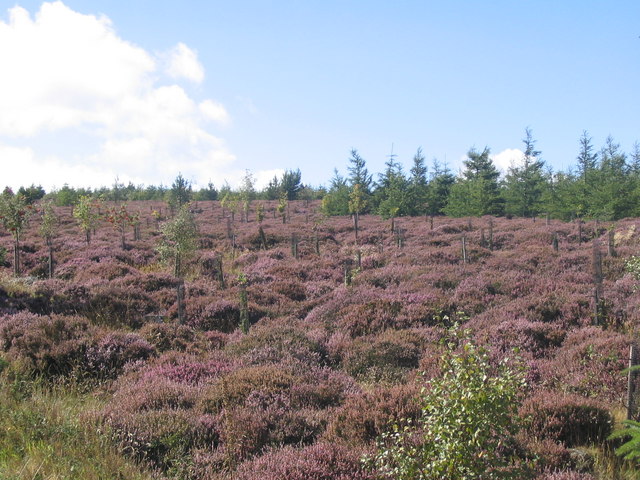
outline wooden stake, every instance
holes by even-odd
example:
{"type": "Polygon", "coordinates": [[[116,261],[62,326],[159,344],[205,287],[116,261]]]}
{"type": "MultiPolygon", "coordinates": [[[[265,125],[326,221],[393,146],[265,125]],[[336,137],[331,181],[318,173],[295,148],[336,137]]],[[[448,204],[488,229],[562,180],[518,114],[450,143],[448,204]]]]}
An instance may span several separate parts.
{"type": "Polygon", "coordinates": [[[468,259],[467,258],[466,238],[466,237],[464,234],[462,237],[462,251],[463,263],[466,264],[468,259]]]}
{"type": "Polygon", "coordinates": [[[635,379],[636,373],[633,368],[636,364],[636,348],[634,344],[631,344],[629,350],[629,361],[628,365],[629,369],[628,374],[627,397],[627,420],[633,420],[635,416],[635,379]]]}

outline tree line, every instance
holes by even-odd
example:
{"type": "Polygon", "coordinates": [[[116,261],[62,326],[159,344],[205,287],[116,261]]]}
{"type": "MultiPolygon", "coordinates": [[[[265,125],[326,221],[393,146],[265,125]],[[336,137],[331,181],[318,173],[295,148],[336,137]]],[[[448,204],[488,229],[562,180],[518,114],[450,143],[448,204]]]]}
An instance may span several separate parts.
{"type": "Polygon", "coordinates": [[[520,162],[509,167],[505,175],[501,176],[491,157],[489,148],[469,150],[463,163],[464,167],[458,175],[434,159],[430,172],[420,147],[414,155],[410,171],[406,174],[394,155],[390,155],[376,181],[366,168],[366,163],[354,148],[348,161],[348,176],[342,176],[336,169],[323,200],[323,211],[331,216],[358,213],[375,213],[385,217],[425,215],[446,215],[456,217],[484,215],[534,217],[544,214],[564,220],[576,218],[594,218],[612,220],[640,215],[640,145],[636,142],[631,153],[625,154],[610,135],[599,151],[594,147],[592,139],[586,131],[580,136],[576,164],[566,172],[555,172],[545,163],[533,137],[531,129],[527,128],[523,140],[523,155],[520,162]],[[351,200],[355,192],[360,197],[357,212],[351,200]]]}
{"type": "Polygon", "coordinates": [[[534,217],[544,214],[564,220],[576,218],[595,218],[611,220],[640,215],[640,146],[637,142],[630,153],[625,153],[610,135],[598,151],[586,130],[579,139],[575,165],[568,170],[555,172],[545,163],[530,129],[526,128],[523,140],[523,158],[502,176],[494,164],[488,146],[482,149],[470,148],[458,176],[435,158],[429,169],[421,147],[413,157],[410,170],[406,173],[395,155],[390,155],[384,170],[375,177],[367,169],[366,162],[355,148],[351,150],[345,177],[336,168],[328,185],[316,187],[303,184],[301,170],[287,170],[280,176],[275,176],[263,189],[258,190],[252,173],[247,170],[239,186],[232,189],[226,181],[219,189],[212,182],[197,191],[180,173],[171,186],[122,184],[117,178],[112,186],[93,190],[66,186],[47,194],[41,186],[21,187],[18,193],[30,204],[45,196],[60,206],[77,204],[80,198],[88,196],[114,202],[144,200],[166,201],[172,206],[179,206],[190,201],[218,200],[226,204],[247,206],[252,200],[322,200],[322,210],[325,215],[377,214],[387,218],[422,215],[446,215],[455,217],[484,215],[534,217]]]}

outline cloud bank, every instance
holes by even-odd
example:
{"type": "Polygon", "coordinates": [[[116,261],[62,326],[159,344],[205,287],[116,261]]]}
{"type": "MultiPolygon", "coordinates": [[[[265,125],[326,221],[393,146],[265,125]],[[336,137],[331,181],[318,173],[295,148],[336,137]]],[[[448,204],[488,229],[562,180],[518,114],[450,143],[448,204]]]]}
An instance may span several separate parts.
{"type": "Polygon", "coordinates": [[[93,186],[110,185],[117,175],[121,181],[148,184],[169,183],[180,171],[187,178],[204,185],[211,178],[218,184],[236,158],[216,133],[231,123],[230,116],[222,104],[213,99],[195,100],[180,82],[190,85],[203,83],[205,72],[196,52],[181,42],[169,51],[155,55],[119,37],[108,17],[78,13],[58,1],[43,4],[33,17],[23,8],[18,6],[8,9],[8,21],[0,21],[0,161],[3,167],[3,183],[15,186],[36,183],[48,188],[66,183],[76,186],[93,186]]]}

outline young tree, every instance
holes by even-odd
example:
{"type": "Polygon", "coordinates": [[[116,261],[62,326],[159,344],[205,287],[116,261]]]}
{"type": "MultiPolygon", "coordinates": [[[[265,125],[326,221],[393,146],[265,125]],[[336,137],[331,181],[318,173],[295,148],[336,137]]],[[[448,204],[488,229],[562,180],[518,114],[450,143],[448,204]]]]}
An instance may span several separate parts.
{"type": "Polygon", "coordinates": [[[46,193],[42,186],[40,185],[31,184],[29,187],[25,187],[21,186],[18,191],[18,195],[24,196],[26,203],[30,205],[34,204],[36,202],[45,196],[46,193]]]}
{"type": "Polygon", "coordinates": [[[437,159],[433,159],[433,165],[427,192],[427,214],[432,215],[444,215],[444,210],[448,203],[451,188],[456,179],[449,169],[446,163],[442,169],[437,159]]]}
{"type": "Polygon", "coordinates": [[[630,173],[636,177],[640,176],[640,142],[635,141],[633,147],[633,149],[630,155],[631,160],[630,165],[630,173]]]}
{"type": "Polygon", "coordinates": [[[8,186],[0,196],[0,219],[5,229],[11,233],[14,241],[14,274],[19,275],[21,271],[20,264],[20,246],[21,234],[28,224],[28,220],[32,212],[32,208],[27,202],[24,196],[19,194],[17,196],[8,186]]]}
{"type": "Polygon", "coordinates": [[[353,216],[355,233],[355,237],[356,243],[358,240],[359,220],[359,216],[366,208],[367,203],[362,189],[359,184],[355,184],[349,196],[349,211],[353,216]]]}
{"type": "Polygon", "coordinates": [[[386,169],[384,173],[380,175],[378,185],[374,196],[377,201],[377,208],[378,214],[385,218],[394,218],[400,215],[406,215],[408,212],[408,200],[407,196],[408,184],[403,172],[400,164],[394,160],[392,154],[386,164],[386,169]]]}
{"type": "Polygon", "coordinates": [[[183,177],[180,172],[173,183],[171,188],[168,193],[168,202],[170,207],[174,210],[180,208],[191,200],[192,192],[192,187],[190,182],[183,177]]]}
{"type": "Polygon", "coordinates": [[[384,478],[399,480],[416,480],[523,479],[528,477],[528,470],[523,462],[516,458],[512,449],[519,425],[516,415],[519,402],[524,392],[525,384],[523,372],[505,359],[496,368],[490,364],[488,352],[469,341],[468,336],[459,339],[453,338],[441,360],[441,375],[424,388],[421,395],[422,415],[415,423],[395,424],[391,432],[383,435],[378,442],[378,451],[372,460],[384,478]]]}
{"type": "Polygon", "coordinates": [[[242,179],[240,188],[239,193],[240,201],[242,205],[242,216],[241,221],[249,222],[248,215],[249,211],[251,202],[255,199],[256,194],[255,187],[255,179],[253,175],[249,170],[245,170],[245,174],[242,179]]]}
{"type": "Polygon", "coordinates": [[[95,211],[95,207],[93,199],[87,195],[83,195],[79,199],[73,210],[73,215],[85,236],[86,243],[89,245],[91,240],[91,232],[96,227],[98,216],[95,211]]]}
{"type": "Polygon", "coordinates": [[[277,175],[272,178],[263,192],[264,197],[268,200],[276,200],[279,198],[281,189],[279,180],[277,175]]]}
{"type": "Polygon", "coordinates": [[[331,180],[329,190],[322,198],[322,211],[326,216],[345,215],[349,215],[349,196],[350,192],[347,180],[334,168],[334,175],[331,180]]]}
{"type": "Polygon", "coordinates": [[[297,200],[301,189],[302,189],[301,178],[301,173],[299,169],[294,170],[286,170],[282,176],[280,183],[280,187],[281,191],[285,193],[288,201],[297,200]]]}
{"type": "Polygon", "coordinates": [[[410,176],[408,182],[408,193],[407,191],[408,203],[407,207],[409,215],[423,215],[427,213],[428,203],[428,192],[427,167],[425,163],[425,158],[420,147],[413,158],[413,165],[410,171],[410,176]]]}
{"type": "Polygon", "coordinates": [[[613,220],[633,215],[638,198],[634,188],[633,182],[626,156],[620,149],[620,145],[616,143],[612,137],[608,136],[600,154],[600,162],[598,166],[593,172],[593,184],[590,190],[590,208],[589,215],[602,219],[613,220]]]}
{"type": "Polygon", "coordinates": [[[195,219],[189,208],[189,204],[185,204],[180,209],[174,218],[162,225],[161,232],[163,236],[161,242],[157,248],[162,260],[166,262],[172,262],[174,266],[174,276],[177,278],[182,278],[184,273],[183,262],[197,250],[198,230],[195,219]]]}
{"type": "Polygon", "coordinates": [[[127,210],[126,204],[122,204],[120,208],[114,207],[107,212],[106,218],[109,223],[120,233],[121,247],[124,251],[126,247],[125,238],[125,234],[127,226],[132,226],[135,220],[135,216],[127,210]]]}
{"type": "Polygon", "coordinates": [[[53,278],[54,268],[54,261],[53,257],[54,245],[54,240],[57,234],[58,222],[58,218],[55,212],[52,201],[47,201],[41,204],[40,212],[41,224],[39,230],[39,232],[48,248],[48,274],[49,278],[53,278]]]}
{"type": "Polygon", "coordinates": [[[505,186],[506,208],[507,213],[525,217],[532,217],[538,215],[541,209],[541,200],[545,184],[544,171],[543,173],[544,163],[540,158],[541,152],[535,149],[535,141],[530,128],[526,128],[525,133],[525,138],[522,140],[525,146],[524,153],[521,165],[510,167],[505,179],[505,186]]]}
{"type": "Polygon", "coordinates": [[[504,204],[498,184],[499,173],[490,157],[490,150],[486,146],[483,151],[479,153],[474,147],[468,151],[468,159],[464,161],[465,169],[462,177],[452,186],[449,201],[444,212],[452,216],[468,216],[499,215],[503,213],[504,204]]]}
{"type": "Polygon", "coordinates": [[[350,166],[348,168],[349,175],[348,180],[349,186],[353,189],[355,185],[360,185],[359,189],[365,201],[368,201],[369,197],[370,197],[373,183],[372,176],[367,170],[365,161],[358,153],[356,149],[352,149],[350,153],[351,155],[349,159],[350,166]]]}
{"type": "Polygon", "coordinates": [[[218,192],[213,183],[209,181],[206,188],[201,188],[194,196],[194,200],[205,201],[214,201],[218,199],[218,192]]]}
{"type": "Polygon", "coordinates": [[[598,156],[596,152],[593,152],[594,148],[592,144],[592,139],[586,130],[582,133],[579,141],[580,147],[579,153],[577,157],[579,178],[581,179],[584,184],[590,183],[590,176],[597,166],[597,160],[598,156]]]}
{"type": "Polygon", "coordinates": [[[231,221],[234,222],[235,220],[235,214],[237,210],[238,206],[238,196],[234,192],[228,191],[223,195],[221,202],[221,206],[223,210],[228,210],[231,214],[231,221]]]}
{"type": "Polygon", "coordinates": [[[277,208],[277,210],[282,219],[282,223],[285,224],[286,222],[286,215],[287,211],[288,203],[287,197],[285,192],[282,192],[279,201],[277,208]]]}
{"type": "Polygon", "coordinates": [[[259,203],[256,207],[256,220],[260,225],[264,219],[265,216],[264,205],[263,203],[259,203]]]}

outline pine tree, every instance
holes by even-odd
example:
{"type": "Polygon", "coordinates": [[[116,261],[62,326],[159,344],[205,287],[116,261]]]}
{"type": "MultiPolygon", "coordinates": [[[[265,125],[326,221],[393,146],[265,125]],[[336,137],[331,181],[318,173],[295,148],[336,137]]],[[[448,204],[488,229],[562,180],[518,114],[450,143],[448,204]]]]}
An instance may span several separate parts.
{"type": "Polygon", "coordinates": [[[349,197],[350,191],[347,179],[340,175],[337,169],[334,169],[334,176],[331,178],[329,191],[324,196],[322,200],[322,210],[325,215],[333,216],[336,215],[349,215],[349,197]]]}
{"type": "Polygon", "coordinates": [[[449,169],[446,163],[442,169],[437,159],[434,159],[427,192],[427,213],[430,215],[442,215],[449,200],[450,190],[456,179],[449,169]]]}
{"type": "Polygon", "coordinates": [[[385,218],[393,218],[397,216],[408,214],[407,181],[403,173],[401,164],[396,162],[393,153],[385,164],[386,168],[384,173],[380,175],[375,194],[378,214],[385,218]]]}
{"type": "Polygon", "coordinates": [[[424,156],[421,148],[419,148],[413,158],[413,165],[410,171],[408,190],[408,213],[411,215],[423,215],[427,213],[428,192],[427,169],[424,156]]]}
{"type": "Polygon", "coordinates": [[[541,202],[545,184],[543,169],[544,163],[540,158],[541,151],[535,150],[535,140],[533,140],[531,130],[527,127],[523,141],[525,146],[522,165],[510,167],[505,179],[505,195],[507,202],[506,209],[507,213],[525,217],[530,217],[538,215],[541,210],[541,202]]]}
{"type": "Polygon", "coordinates": [[[626,156],[620,149],[620,145],[616,143],[612,137],[608,136],[600,154],[600,163],[593,173],[593,183],[590,192],[590,209],[589,214],[597,218],[608,219],[614,219],[631,216],[637,200],[633,194],[633,187],[629,167],[626,160],[626,156]]]}
{"type": "Polygon", "coordinates": [[[452,216],[467,216],[502,215],[504,208],[504,202],[501,196],[498,181],[499,173],[490,157],[490,149],[486,146],[483,151],[479,153],[474,147],[468,151],[468,159],[464,161],[465,169],[461,178],[452,186],[449,200],[444,212],[452,216]]]}
{"type": "Polygon", "coordinates": [[[577,158],[578,163],[577,168],[577,178],[580,180],[574,184],[573,201],[575,213],[578,217],[589,215],[592,210],[592,199],[594,178],[594,174],[597,166],[598,154],[594,150],[591,138],[586,130],[584,130],[579,140],[580,149],[577,158]]]}
{"type": "Polygon", "coordinates": [[[358,153],[356,149],[351,149],[349,161],[350,165],[348,168],[349,175],[348,180],[349,185],[352,189],[356,185],[360,185],[360,190],[367,200],[370,196],[372,192],[373,180],[366,167],[366,162],[358,153]]]}
{"type": "Polygon", "coordinates": [[[295,170],[286,170],[282,176],[280,183],[280,189],[286,194],[288,201],[297,200],[298,198],[298,194],[302,188],[301,179],[301,173],[299,169],[295,170]]]}
{"type": "Polygon", "coordinates": [[[169,206],[173,209],[178,209],[189,202],[191,200],[192,192],[192,187],[190,182],[183,177],[180,172],[173,183],[171,188],[168,193],[168,200],[169,206]]]}

